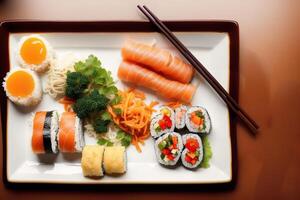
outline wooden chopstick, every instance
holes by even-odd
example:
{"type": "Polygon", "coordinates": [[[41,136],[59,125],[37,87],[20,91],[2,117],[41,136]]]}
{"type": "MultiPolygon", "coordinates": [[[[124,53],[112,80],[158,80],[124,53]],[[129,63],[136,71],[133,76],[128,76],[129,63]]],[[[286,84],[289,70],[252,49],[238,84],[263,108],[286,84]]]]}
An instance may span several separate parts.
{"type": "Polygon", "coordinates": [[[154,20],[164,29],[165,33],[170,35],[170,38],[167,38],[173,40],[171,41],[177,48],[177,44],[179,45],[178,48],[182,48],[183,50],[182,54],[188,54],[195,63],[195,64],[200,66],[199,69],[201,72],[199,73],[203,75],[204,76],[208,76],[205,78],[210,79],[211,79],[212,83],[216,85],[221,91],[221,92],[225,94],[226,98],[239,110],[243,113],[242,114],[246,116],[257,129],[258,127],[254,120],[252,120],[250,116],[241,108],[239,108],[239,106],[236,102],[227,92],[221,85],[208,71],[199,61],[198,59],[194,57],[194,56],[181,42],[155,15],[145,6],[142,7],[154,18],[154,20]]]}
{"type": "Polygon", "coordinates": [[[178,39],[152,12],[145,6],[143,6],[143,8],[139,5],[137,6],[144,15],[153,23],[182,54],[206,80],[215,90],[218,94],[235,114],[242,120],[253,133],[257,132],[259,127],[258,126],[255,122],[237,103],[227,92],[221,85],[207,70],[193,55],[178,39]]]}

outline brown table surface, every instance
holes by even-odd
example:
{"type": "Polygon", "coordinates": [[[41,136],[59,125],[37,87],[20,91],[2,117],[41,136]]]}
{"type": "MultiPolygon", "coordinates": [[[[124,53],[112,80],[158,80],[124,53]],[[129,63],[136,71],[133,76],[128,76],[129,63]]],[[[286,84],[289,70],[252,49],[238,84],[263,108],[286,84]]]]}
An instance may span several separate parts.
{"type": "MultiPolygon", "coordinates": [[[[24,189],[20,190],[8,189],[0,181],[0,199],[75,199],[139,199],[143,198],[148,199],[195,199],[259,199],[264,198],[280,199],[300,199],[300,150],[299,146],[300,132],[300,103],[300,1],[296,0],[254,0],[242,1],[238,0],[224,1],[210,0],[209,2],[188,0],[165,0],[161,1],[143,1],[147,5],[163,20],[184,20],[225,19],[236,20],[240,26],[240,82],[239,99],[240,103],[256,120],[261,128],[260,132],[256,137],[252,137],[240,124],[237,129],[238,153],[238,179],[235,189],[226,191],[191,191],[169,190],[163,193],[164,187],[159,190],[147,190],[148,185],[143,189],[118,192],[118,188],[114,188],[116,192],[101,192],[93,190],[77,191],[70,188],[60,191],[24,189]]],[[[51,0],[38,1],[30,0],[25,0],[14,3],[15,1],[4,0],[0,5],[0,20],[9,19],[67,20],[143,20],[135,6],[141,1],[133,0],[127,1],[99,0],[51,0]]],[[[2,148],[1,146],[0,165],[2,177],[2,148]]]]}

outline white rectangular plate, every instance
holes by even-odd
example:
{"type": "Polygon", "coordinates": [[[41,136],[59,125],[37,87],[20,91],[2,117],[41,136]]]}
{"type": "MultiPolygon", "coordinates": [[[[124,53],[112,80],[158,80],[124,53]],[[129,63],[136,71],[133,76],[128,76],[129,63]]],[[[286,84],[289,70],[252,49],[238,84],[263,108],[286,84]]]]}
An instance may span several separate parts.
{"type": "MultiPolygon", "coordinates": [[[[138,153],[134,147],[130,146],[127,150],[127,156],[128,160],[127,171],[124,175],[115,177],[106,175],[102,178],[97,180],[84,177],[81,170],[80,161],[81,155],[64,155],[60,153],[56,156],[50,155],[36,156],[31,149],[31,134],[30,121],[34,112],[42,110],[63,110],[63,106],[55,101],[45,93],[42,102],[34,109],[25,111],[18,108],[11,102],[7,100],[7,117],[6,138],[6,172],[8,182],[17,183],[68,183],[72,184],[135,183],[223,183],[232,181],[232,160],[229,113],[227,107],[209,86],[207,82],[197,74],[191,83],[197,85],[196,93],[192,101],[192,105],[200,105],[206,108],[211,116],[212,128],[209,138],[213,153],[209,169],[201,168],[195,171],[188,170],[181,166],[174,169],[167,169],[158,164],[155,155],[152,138],[148,139],[142,149],[142,153],[138,153]]],[[[123,41],[128,38],[134,39],[145,42],[156,42],[159,47],[166,48],[178,53],[161,34],[153,32],[94,32],[76,33],[56,32],[54,33],[40,33],[53,47],[58,58],[71,53],[78,59],[84,59],[91,54],[96,55],[101,61],[103,66],[110,70],[120,89],[124,89],[129,86],[118,80],[117,73],[118,66],[122,60],[120,50],[123,41]]],[[[230,38],[227,32],[174,32],[178,37],[220,83],[228,92],[230,84],[230,38]]],[[[18,43],[21,37],[32,33],[9,33],[8,48],[10,69],[19,67],[16,57],[18,43]]],[[[157,100],[163,103],[163,99],[158,98],[152,93],[147,93],[147,101],[157,100]]],[[[95,144],[96,140],[85,135],[86,144],[95,144]]],[[[45,85],[45,76],[42,83],[45,85]]]]}

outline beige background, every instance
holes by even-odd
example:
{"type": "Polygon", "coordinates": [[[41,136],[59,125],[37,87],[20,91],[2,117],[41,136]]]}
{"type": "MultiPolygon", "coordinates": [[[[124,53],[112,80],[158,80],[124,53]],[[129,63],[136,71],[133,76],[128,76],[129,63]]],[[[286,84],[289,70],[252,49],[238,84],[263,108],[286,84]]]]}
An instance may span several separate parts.
{"type": "Polygon", "coordinates": [[[107,0],[103,1],[97,0],[27,0],[11,1],[0,4],[0,20],[9,19],[65,20],[145,20],[135,8],[138,3],[146,5],[163,20],[185,20],[226,19],[239,21],[240,29],[240,104],[254,117],[261,127],[259,135],[254,138],[244,128],[239,125],[237,134],[239,167],[238,182],[235,190],[220,192],[155,192],[140,191],[112,193],[102,193],[94,191],[84,192],[68,191],[45,191],[23,190],[19,191],[4,189],[0,182],[0,197],[27,199],[55,199],[59,197],[65,199],[105,199],[114,198],[123,199],[142,198],[155,199],[159,198],[168,199],[198,199],[202,198],[209,199],[300,199],[300,150],[299,146],[300,136],[300,106],[299,102],[300,92],[300,0],[250,0],[246,1],[234,0],[219,1],[215,0],[206,1],[178,0],[143,1],[129,0],[107,0]]]}

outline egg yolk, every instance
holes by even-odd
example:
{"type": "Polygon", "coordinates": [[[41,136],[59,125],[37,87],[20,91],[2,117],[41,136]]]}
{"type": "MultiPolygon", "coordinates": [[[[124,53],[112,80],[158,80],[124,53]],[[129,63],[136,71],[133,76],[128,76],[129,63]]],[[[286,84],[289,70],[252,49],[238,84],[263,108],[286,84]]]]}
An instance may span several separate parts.
{"type": "Polygon", "coordinates": [[[32,37],[24,41],[24,42],[20,50],[20,53],[24,61],[29,64],[40,64],[45,60],[47,51],[46,47],[44,43],[41,39],[32,37]]]}
{"type": "Polygon", "coordinates": [[[32,94],[32,93],[34,89],[34,81],[32,75],[24,71],[16,71],[9,76],[6,81],[6,86],[7,90],[10,94],[11,95],[17,97],[25,97],[32,94]]]}

